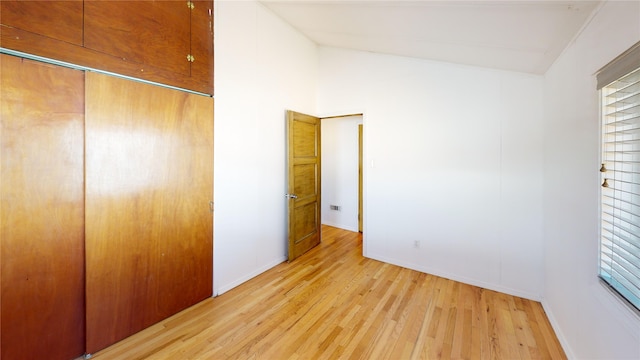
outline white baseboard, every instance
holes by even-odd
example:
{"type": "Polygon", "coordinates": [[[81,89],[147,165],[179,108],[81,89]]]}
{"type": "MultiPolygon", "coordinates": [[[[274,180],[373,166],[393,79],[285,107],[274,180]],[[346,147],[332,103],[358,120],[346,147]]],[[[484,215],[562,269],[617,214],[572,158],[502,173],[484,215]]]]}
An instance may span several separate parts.
{"type": "Polygon", "coordinates": [[[468,278],[457,275],[444,272],[440,270],[410,263],[406,263],[377,254],[368,253],[366,257],[399,266],[448,279],[471,285],[480,287],[485,289],[492,290],[527,299],[537,301],[541,300],[541,295],[527,292],[502,286],[497,284],[483,282],[476,279],[468,278]]]}
{"type": "Polygon", "coordinates": [[[214,292],[214,296],[218,296],[232,289],[253,278],[274,267],[282,263],[287,260],[287,256],[282,257],[277,259],[269,263],[253,272],[246,275],[228,284],[223,285],[217,288],[214,292]]]}
{"type": "Polygon", "coordinates": [[[356,232],[360,231],[356,228],[352,227],[325,221],[321,223],[322,224],[350,231],[356,232]]]}
{"type": "Polygon", "coordinates": [[[546,299],[542,299],[541,302],[543,308],[560,343],[568,359],[576,359],[576,357],[572,350],[572,349],[562,331],[546,299]]]}

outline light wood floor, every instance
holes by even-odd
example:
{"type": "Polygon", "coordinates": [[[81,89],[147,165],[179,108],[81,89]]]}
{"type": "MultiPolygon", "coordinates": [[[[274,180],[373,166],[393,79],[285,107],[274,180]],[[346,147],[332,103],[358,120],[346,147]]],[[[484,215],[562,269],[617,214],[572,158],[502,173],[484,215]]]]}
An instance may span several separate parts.
{"type": "Polygon", "coordinates": [[[94,355],[93,359],[317,359],[354,358],[365,359],[566,359],[540,303],[491,291],[361,257],[362,239],[361,234],[324,226],[322,244],[291,263],[284,263],[216,298],[208,299],[178,314],[94,355]]]}

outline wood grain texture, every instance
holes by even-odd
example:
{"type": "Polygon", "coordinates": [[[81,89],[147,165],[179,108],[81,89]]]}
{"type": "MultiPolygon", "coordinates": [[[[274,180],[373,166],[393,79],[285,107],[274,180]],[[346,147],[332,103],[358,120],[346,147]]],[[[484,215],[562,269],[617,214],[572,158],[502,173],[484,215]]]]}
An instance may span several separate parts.
{"type": "Polygon", "coordinates": [[[84,183],[83,175],[84,101],[84,74],[79,71],[44,64],[0,54],[0,89],[1,93],[0,134],[0,175],[1,327],[2,359],[39,359],[45,354],[48,359],[71,359],[84,353],[84,183]]]}
{"type": "Polygon", "coordinates": [[[213,78],[214,70],[214,66],[213,21],[213,0],[198,0],[193,2],[195,7],[191,12],[191,54],[196,58],[191,64],[191,77],[206,82],[207,86],[212,89],[214,88],[213,78]]]}
{"type": "Polygon", "coordinates": [[[191,12],[185,1],[121,1],[94,0],[85,2],[84,9],[84,47],[114,56],[130,62],[162,68],[181,75],[190,76],[190,63],[186,56],[190,54],[191,12]]]}
{"type": "MultiPolygon", "coordinates": [[[[7,1],[7,9],[12,10],[6,18],[4,12],[0,15],[0,44],[5,48],[92,68],[213,95],[213,50],[212,15],[206,8],[211,1],[196,1],[205,5],[189,11],[185,1],[110,1],[98,0],[86,1],[86,30],[83,26],[85,19],[81,1],[50,1],[59,5],[38,6],[30,5],[29,17],[24,16],[22,2],[32,4],[31,0],[18,2],[7,1]],[[88,47],[77,39],[59,39],[58,33],[72,33],[76,35],[79,20],[81,41],[85,35],[88,47]],[[191,63],[186,60],[193,43],[193,51],[197,51],[196,62],[191,63]],[[80,20],[77,19],[76,2],[80,4],[80,20]],[[58,23],[68,17],[70,22],[58,23]],[[55,26],[49,26],[51,21],[55,22],[55,26]]],[[[0,11],[5,8],[5,0],[1,0],[0,11]]]]}
{"type": "Polygon", "coordinates": [[[320,119],[315,117],[287,110],[288,138],[288,192],[297,196],[297,198],[289,198],[288,211],[289,230],[288,239],[288,260],[292,261],[321,242],[320,222],[321,176],[321,148],[320,119]]]}
{"type": "Polygon", "coordinates": [[[87,73],[86,140],[86,250],[87,352],[92,353],[182,310],[212,295],[212,216],[208,202],[212,200],[213,164],[213,98],[205,97],[94,73],[87,73]]]}
{"type": "Polygon", "coordinates": [[[540,303],[495,292],[361,257],[363,235],[323,225],[323,242],[291,263],[283,263],[217,298],[208,299],[95,355],[95,359],[350,359],[567,359],[545,315],[540,303]]]}
{"type": "Polygon", "coordinates": [[[0,5],[1,23],[8,26],[18,28],[33,33],[43,35],[50,38],[77,45],[82,47],[83,41],[83,0],[45,1],[21,0],[1,0],[0,5]]]}

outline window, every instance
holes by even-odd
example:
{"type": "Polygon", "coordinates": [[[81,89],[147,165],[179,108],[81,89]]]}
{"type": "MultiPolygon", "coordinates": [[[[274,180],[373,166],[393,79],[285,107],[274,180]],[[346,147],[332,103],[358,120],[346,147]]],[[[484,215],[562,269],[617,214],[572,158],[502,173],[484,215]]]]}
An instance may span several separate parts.
{"type": "Polygon", "coordinates": [[[600,277],[637,309],[640,309],[640,46],[638,44],[603,68],[597,75],[598,87],[601,96],[602,124],[602,177],[600,263],[600,277]]]}

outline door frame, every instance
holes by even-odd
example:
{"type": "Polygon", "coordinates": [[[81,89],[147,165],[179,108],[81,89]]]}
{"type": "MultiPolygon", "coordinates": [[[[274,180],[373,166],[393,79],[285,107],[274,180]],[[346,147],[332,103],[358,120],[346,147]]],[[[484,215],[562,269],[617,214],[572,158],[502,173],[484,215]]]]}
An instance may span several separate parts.
{"type": "Polygon", "coordinates": [[[363,219],[364,215],[363,198],[363,173],[364,169],[363,158],[363,151],[364,147],[363,143],[363,139],[364,124],[359,124],[358,127],[358,191],[358,231],[363,234],[363,219]]]}
{"type": "Polygon", "coordinates": [[[367,257],[367,235],[366,226],[367,210],[366,212],[367,204],[366,190],[367,188],[367,168],[365,159],[367,158],[366,138],[367,126],[366,127],[367,120],[365,115],[366,111],[358,111],[351,113],[339,113],[332,115],[319,116],[322,129],[322,121],[327,120],[352,116],[362,116],[362,123],[359,127],[359,134],[358,144],[359,150],[358,155],[359,159],[358,160],[361,173],[358,180],[359,181],[358,188],[358,215],[359,219],[358,224],[358,230],[362,235],[362,254],[367,257]],[[360,134],[360,128],[362,131],[360,134]]]}
{"type": "Polygon", "coordinates": [[[357,228],[360,233],[363,233],[364,212],[363,199],[363,173],[364,169],[363,156],[363,135],[362,131],[364,123],[364,113],[353,113],[355,114],[337,115],[320,117],[321,125],[324,120],[331,120],[352,117],[358,116],[362,118],[362,124],[358,124],[358,165],[359,169],[358,182],[358,224],[357,228]]]}
{"type": "MultiPolygon", "coordinates": [[[[361,172],[359,175],[358,195],[359,209],[359,231],[363,237],[363,255],[367,257],[366,222],[367,215],[366,208],[367,201],[366,197],[367,181],[367,166],[365,166],[367,157],[366,144],[366,120],[365,111],[357,112],[331,115],[317,116],[320,121],[320,129],[321,127],[322,121],[331,119],[355,116],[362,116],[362,124],[359,125],[359,137],[358,141],[359,151],[359,165],[361,172]]],[[[289,217],[288,212],[289,200],[287,196],[287,208],[286,212],[287,222],[287,238],[288,240],[289,224],[288,226],[289,217]]],[[[287,163],[285,179],[289,178],[289,167],[287,163]]],[[[322,207],[322,194],[320,194],[320,203],[322,207]]],[[[288,190],[289,185],[287,180],[286,189],[288,190]]],[[[320,157],[320,168],[322,165],[322,161],[320,157]]],[[[288,138],[288,127],[287,125],[287,140],[288,138]]],[[[285,120],[287,120],[287,116],[285,116],[285,120]]]]}

